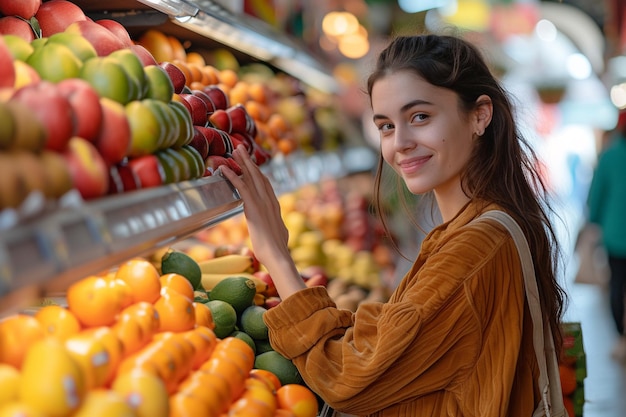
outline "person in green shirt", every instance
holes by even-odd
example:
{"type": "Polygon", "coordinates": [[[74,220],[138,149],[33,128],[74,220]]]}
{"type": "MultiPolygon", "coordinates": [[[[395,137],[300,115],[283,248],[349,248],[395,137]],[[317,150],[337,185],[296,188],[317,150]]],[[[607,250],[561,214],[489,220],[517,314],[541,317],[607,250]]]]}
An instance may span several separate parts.
{"type": "Polygon", "coordinates": [[[590,222],[599,226],[602,233],[602,241],[607,253],[610,272],[609,287],[609,295],[611,311],[619,337],[618,341],[613,350],[612,355],[616,360],[626,364],[625,304],[626,292],[626,183],[624,179],[626,175],[626,123],[620,123],[614,137],[605,149],[600,153],[590,187],[587,201],[588,217],[590,222]]]}

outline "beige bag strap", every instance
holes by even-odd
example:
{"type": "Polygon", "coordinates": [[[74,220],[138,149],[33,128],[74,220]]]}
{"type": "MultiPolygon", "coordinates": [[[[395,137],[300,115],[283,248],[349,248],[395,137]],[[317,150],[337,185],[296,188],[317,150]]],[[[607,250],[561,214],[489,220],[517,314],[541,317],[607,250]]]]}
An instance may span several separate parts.
{"type": "Polygon", "coordinates": [[[533,414],[533,417],[545,416],[550,417],[568,416],[563,401],[557,356],[554,345],[554,340],[550,326],[544,324],[539,295],[531,253],[526,239],[521,229],[515,220],[505,212],[498,210],[492,210],[482,214],[480,218],[492,219],[497,221],[505,227],[514,239],[522,264],[526,295],[533,324],[533,334],[534,348],[540,372],[539,381],[542,397],[542,402],[533,414]]]}

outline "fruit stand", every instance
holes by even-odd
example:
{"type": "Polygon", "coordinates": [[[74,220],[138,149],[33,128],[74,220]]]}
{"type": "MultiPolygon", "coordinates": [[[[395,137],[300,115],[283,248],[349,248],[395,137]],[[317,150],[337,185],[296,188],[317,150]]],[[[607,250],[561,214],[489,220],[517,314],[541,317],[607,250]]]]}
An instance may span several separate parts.
{"type": "MultiPolygon", "coordinates": [[[[260,268],[233,269],[236,263],[197,262],[203,274],[192,280],[180,263],[166,264],[163,250],[183,256],[186,239],[207,244],[209,231],[241,217],[242,207],[237,191],[223,177],[212,174],[224,163],[236,169],[228,151],[241,142],[272,182],[277,193],[293,199],[298,189],[371,169],[376,158],[368,147],[343,142],[336,131],[324,132],[331,142],[322,144],[313,132],[325,128],[310,114],[292,111],[305,108],[308,89],[318,91],[316,109],[328,110],[323,99],[337,92],[338,85],[328,70],[291,40],[263,23],[211,1],[121,1],[55,0],[15,3],[0,0],[0,117],[8,128],[0,132],[0,160],[4,180],[0,182],[0,381],[0,405],[3,415],[84,416],[179,416],[185,410],[196,410],[201,415],[266,415],[306,417],[332,415],[334,411],[321,402],[297,379],[284,379],[293,365],[272,350],[259,318],[276,298],[260,268]],[[226,281],[222,275],[235,275],[248,286],[246,298],[224,330],[220,310],[214,304],[224,303],[234,291],[213,290],[226,281]],[[215,396],[197,402],[199,377],[204,387],[215,387],[215,396]],[[284,114],[269,105],[269,95],[282,98],[284,114]],[[150,405],[121,401],[139,395],[149,395],[150,405]],[[305,400],[308,412],[293,412],[296,402],[305,400]],[[227,387],[213,375],[208,374],[229,374],[227,387]],[[264,83],[277,85],[276,90],[267,89],[264,83]]],[[[310,254],[320,261],[323,230],[297,230],[317,247],[296,247],[302,267],[311,266],[310,254]]],[[[304,277],[312,285],[326,285],[327,277],[317,269],[304,277]]],[[[354,203],[355,219],[362,223],[368,205],[360,200],[354,203]]],[[[370,256],[361,256],[364,271],[378,279],[370,256]]],[[[339,294],[354,285],[352,273],[345,270],[339,294]]],[[[353,243],[365,253],[363,224],[353,243]]],[[[366,295],[364,290],[346,300],[353,307],[366,295]]],[[[249,249],[234,256],[254,259],[249,249]]],[[[357,249],[345,253],[350,260],[357,249]]],[[[215,244],[211,256],[218,258],[215,244]]]]}

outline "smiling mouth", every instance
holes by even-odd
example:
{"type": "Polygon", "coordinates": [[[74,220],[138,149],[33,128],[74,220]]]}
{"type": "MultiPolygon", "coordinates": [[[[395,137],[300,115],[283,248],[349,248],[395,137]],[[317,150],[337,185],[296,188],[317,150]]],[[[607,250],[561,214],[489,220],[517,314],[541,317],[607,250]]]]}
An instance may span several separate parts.
{"type": "Polygon", "coordinates": [[[412,173],[418,170],[432,158],[430,155],[422,157],[412,158],[408,160],[404,160],[398,163],[399,168],[405,173],[412,173]]]}

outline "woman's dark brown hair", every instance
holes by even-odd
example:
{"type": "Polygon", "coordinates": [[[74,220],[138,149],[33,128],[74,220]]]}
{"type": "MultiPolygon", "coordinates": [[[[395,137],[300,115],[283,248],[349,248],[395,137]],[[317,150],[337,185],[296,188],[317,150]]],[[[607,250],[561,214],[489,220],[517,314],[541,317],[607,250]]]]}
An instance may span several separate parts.
{"type": "MultiPolygon", "coordinates": [[[[368,79],[367,88],[370,95],[375,81],[399,71],[411,71],[433,85],[454,91],[458,95],[460,105],[465,112],[472,110],[479,96],[488,94],[493,104],[493,113],[491,122],[474,148],[467,167],[462,176],[462,187],[469,197],[497,203],[512,215],[521,227],[528,241],[533,258],[543,311],[555,336],[555,346],[561,346],[562,337],[560,326],[566,295],[557,278],[560,253],[555,231],[552,225],[550,215],[553,211],[550,205],[548,191],[542,178],[538,158],[529,144],[520,134],[515,121],[512,104],[507,94],[493,75],[479,50],[471,43],[457,36],[427,34],[416,36],[398,36],[380,54],[374,71],[368,79]]],[[[382,180],[383,162],[381,157],[376,177],[375,200],[376,208],[385,225],[381,184],[382,180]]]]}

